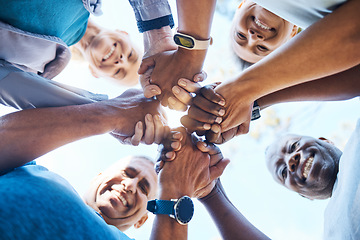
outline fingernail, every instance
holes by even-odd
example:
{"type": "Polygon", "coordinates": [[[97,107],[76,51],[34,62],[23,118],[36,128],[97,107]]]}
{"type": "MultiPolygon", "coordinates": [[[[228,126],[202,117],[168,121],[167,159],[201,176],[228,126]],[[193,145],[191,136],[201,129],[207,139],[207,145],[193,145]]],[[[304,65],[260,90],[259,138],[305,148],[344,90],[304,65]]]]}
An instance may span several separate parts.
{"type": "Polygon", "coordinates": [[[225,101],[224,100],[220,100],[218,104],[222,106],[226,105],[225,104],[225,101]]]}
{"type": "Polygon", "coordinates": [[[225,110],[224,109],[220,109],[219,114],[221,116],[223,116],[225,114],[225,110]]]}
{"type": "Polygon", "coordinates": [[[158,89],[152,88],[150,89],[152,93],[154,93],[159,94],[157,90],[158,89]]]}
{"type": "Polygon", "coordinates": [[[165,154],[166,158],[171,159],[172,157],[172,152],[168,152],[165,154]]]}
{"type": "Polygon", "coordinates": [[[142,127],[142,122],[141,121],[137,123],[137,126],[140,130],[142,127]]]}
{"type": "Polygon", "coordinates": [[[176,100],[172,97],[169,97],[168,100],[171,105],[175,105],[176,104],[176,100]]]}
{"type": "Polygon", "coordinates": [[[152,115],[151,114],[147,114],[146,116],[146,120],[149,121],[153,120],[152,119],[152,115]]]}
{"type": "Polygon", "coordinates": [[[178,82],[178,86],[179,85],[183,87],[186,87],[186,81],[182,79],[181,78],[178,82]]]}
{"type": "Polygon", "coordinates": [[[221,117],[217,117],[215,120],[216,123],[220,124],[222,122],[222,118],[221,117]]]}
{"type": "Polygon", "coordinates": [[[159,115],[155,115],[154,118],[156,121],[160,121],[160,119],[159,115]]]}
{"type": "Polygon", "coordinates": [[[221,128],[217,125],[214,125],[211,130],[215,133],[219,133],[220,129],[221,128]]]}
{"type": "Polygon", "coordinates": [[[180,88],[176,86],[175,85],[172,89],[175,94],[179,94],[180,92],[180,88]]]}
{"type": "Polygon", "coordinates": [[[195,79],[196,83],[197,82],[201,81],[201,77],[199,76],[198,75],[195,79]]]}
{"type": "Polygon", "coordinates": [[[178,148],[180,143],[178,142],[173,142],[172,144],[171,142],[171,146],[173,149],[177,149],[178,148]]]}
{"type": "Polygon", "coordinates": [[[211,127],[211,125],[207,123],[203,125],[203,127],[205,130],[209,130],[211,127]]]}
{"type": "Polygon", "coordinates": [[[173,138],[178,139],[183,135],[179,132],[177,132],[173,134],[173,138]]]}

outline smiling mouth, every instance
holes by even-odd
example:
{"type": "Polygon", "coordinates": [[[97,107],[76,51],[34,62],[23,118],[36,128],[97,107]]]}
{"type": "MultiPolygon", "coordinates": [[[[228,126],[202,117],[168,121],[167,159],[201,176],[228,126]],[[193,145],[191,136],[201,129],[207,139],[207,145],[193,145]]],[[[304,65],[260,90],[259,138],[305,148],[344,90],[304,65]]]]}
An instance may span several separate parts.
{"type": "Polygon", "coordinates": [[[128,206],[128,202],[127,201],[119,192],[115,190],[111,190],[111,193],[118,197],[118,198],[123,204],[123,205],[127,207],[128,206]]]}
{"type": "Polygon", "coordinates": [[[313,164],[314,158],[313,154],[312,156],[311,156],[306,160],[305,160],[304,164],[303,171],[302,175],[305,181],[308,178],[309,174],[310,171],[313,164]]]}
{"type": "Polygon", "coordinates": [[[256,25],[265,30],[269,30],[272,28],[268,26],[267,25],[256,18],[254,18],[254,21],[256,25]]]}
{"type": "Polygon", "coordinates": [[[103,61],[105,61],[111,57],[115,50],[116,46],[115,43],[111,48],[109,52],[109,53],[104,56],[103,61]]]}

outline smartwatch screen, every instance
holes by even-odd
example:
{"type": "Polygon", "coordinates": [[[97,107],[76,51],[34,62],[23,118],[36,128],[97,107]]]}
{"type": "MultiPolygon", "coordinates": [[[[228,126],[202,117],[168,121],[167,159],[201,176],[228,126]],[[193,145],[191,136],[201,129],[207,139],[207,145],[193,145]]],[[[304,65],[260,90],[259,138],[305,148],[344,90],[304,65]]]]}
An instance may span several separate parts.
{"type": "Polygon", "coordinates": [[[194,48],[195,44],[193,40],[194,39],[188,38],[190,37],[182,36],[177,34],[174,36],[174,40],[176,44],[187,48],[194,48]]]}

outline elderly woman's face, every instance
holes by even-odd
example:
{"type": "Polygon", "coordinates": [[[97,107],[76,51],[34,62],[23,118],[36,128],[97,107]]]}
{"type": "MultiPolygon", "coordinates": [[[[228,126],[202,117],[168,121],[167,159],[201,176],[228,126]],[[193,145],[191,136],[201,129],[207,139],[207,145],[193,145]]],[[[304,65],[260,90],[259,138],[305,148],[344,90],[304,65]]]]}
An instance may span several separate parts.
{"type": "Polygon", "coordinates": [[[90,68],[94,76],[115,79],[121,84],[127,86],[132,86],[138,84],[138,76],[137,71],[141,62],[142,56],[138,49],[131,41],[127,33],[120,31],[103,31],[96,36],[90,45],[86,53],[86,57],[90,63],[90,68]]]}
{"type": "Polygon", "coordinates": [[[295,25],[290,23],[249,0],[245,0],[241,5],[236,12],[233,21],[231,31],[231,44],[233,49],[237,56],[246,61],[252,63],[254,63],[260,60],[269,54],[277,48],[296,35],[298,29],[295,25]]]}

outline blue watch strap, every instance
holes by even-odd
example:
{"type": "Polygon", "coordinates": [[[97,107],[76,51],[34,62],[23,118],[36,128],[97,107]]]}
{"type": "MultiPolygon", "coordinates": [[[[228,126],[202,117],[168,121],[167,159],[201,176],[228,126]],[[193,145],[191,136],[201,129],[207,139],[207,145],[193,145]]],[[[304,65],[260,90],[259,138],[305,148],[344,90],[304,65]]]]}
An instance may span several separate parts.
{"type": "Polygon", "coordinates": [[[172,15],[173,14],[170,14],[162,17],[146,21],[138,21],[137,24],[138,28],[140,33],[144,33],[143,32],[155,29],[159,29],[162,27],[167,26],[169,25],[172,29],[174,25],[174,21],[172,15]]]}
{"type": "Polygon", "coordinates": [[[155,199],[155,200],[148,201],[147,208],[147,210],[155,214],[156,214],[175,215],[174,206],[176,202],[168,200],[159,200],[155,199]]]}

